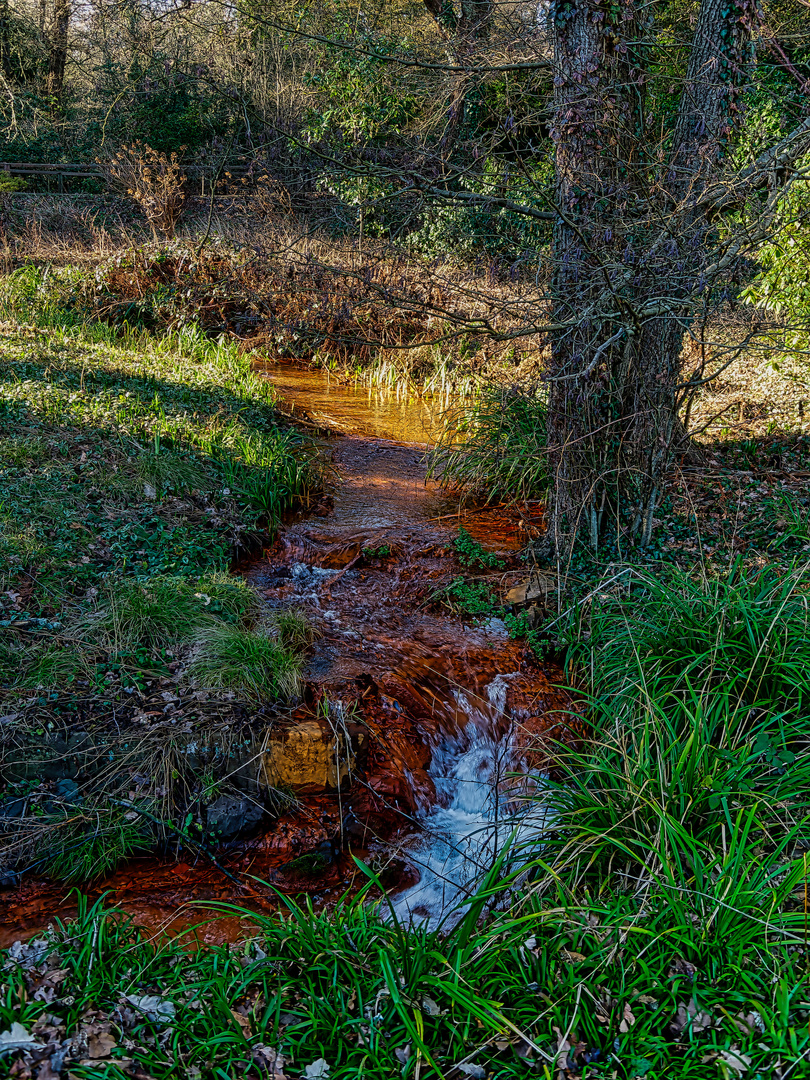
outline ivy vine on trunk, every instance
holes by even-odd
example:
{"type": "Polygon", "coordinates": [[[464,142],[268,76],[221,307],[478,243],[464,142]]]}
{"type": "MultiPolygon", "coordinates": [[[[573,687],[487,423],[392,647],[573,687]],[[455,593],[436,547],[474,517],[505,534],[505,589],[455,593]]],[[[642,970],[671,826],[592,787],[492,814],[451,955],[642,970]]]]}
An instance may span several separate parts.
{"type": "Polygon", "coordinates": [[[684,433],[678,416],[695,385],[681,381],[683,338],[712,306],[722,302],[724,284],[734,276],[739,254],[719,236],[715,214],[735,181],[723,182],[728,140],[742,113],[742,92],[750,67],[759,15],[755,0],[702,0],[674,124],[669,132],[652,130],[647,98],[655,63],[651,6],[636,0],[554,0],[549,15],[553,44],[554,97],[552,135],[555,145],[557,219],[553,239],[552,358],[549,373],[549,435],[554,483],[550,518],[557,557],[568,558],[578,538],[595,550],[602,542],[648,544],[665,476],[684,433]]]}

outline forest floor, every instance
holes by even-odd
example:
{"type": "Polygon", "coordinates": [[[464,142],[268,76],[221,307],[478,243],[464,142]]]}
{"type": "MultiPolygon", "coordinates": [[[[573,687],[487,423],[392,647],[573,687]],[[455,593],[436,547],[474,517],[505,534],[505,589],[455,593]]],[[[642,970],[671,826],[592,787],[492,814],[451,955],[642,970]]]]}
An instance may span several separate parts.
{"type": "MultiPolygon", "coordinates": [[[[531,855],[503,859],[470,897],[461,923],[438,930],[403,927],[379,901],[378,881],[318,913],[286,896],[275,913],[233,904],[220,912],[240,926],[240,944],[204,945],[207,929],[174,939],[136,927],[106,898],[76,900],[75,916],[4,952],[0,1020],[0,1074],[21,1077],[266,1077],[278,1080],[402,1076],[595,1078],[794,1078],[808,1075],[806,740],[795,728],[806,712],[805,564],[810,546],[810,439],[801,424],[755,416],[766,403],[751,399],[735,417],[747,430],[708,433],[703,464],[676,468],[654,548],[631,567],[580,563],[564,593],[547,589],[532,611],[505,596],[532,569],[481,530],[447,527],[423,617],[471,629],[497,618],[514,636],[501,648],[568,662],[567,673],[591,699],[588,745],[560,745],[547,793],[557,823],[531,855]]],[[[271,545],[282,519],[308,506],[317,533],[330,518],[336,473],[318,433],[288,426],[271,385],[252,371],[245,353],[190,329],[150,340],[94,323],[39,327],[7,322],[0,330],[4,429],[0,445],[3,578],[0,599],[0,672],[5,789],[0,807],[12,848],[4,898],[13,898],[17,871],[31,864],[80,887],[145,844],[137,787],[86,810],[72,776],[12,769],[21,748],[91,725],[101,708],[123,729],[202,722],[235,748],[278,720],[278,699],[299,689],[312,655],[312,620],[264,622],[243,570],[271,545]]],[[[219,779],[210,769],[189,782],[174,757],[153,810],[163,841],[178,849],[177,873],[218,851],[193,823],[219,779]],[[182,791],[184,816],[174,819],[168,806],[182,791]]],[[[383,577],[406,563],[401,553],[367,537],[356,552],[329,568],[364,575],[372,601],[383,577]]],[[[368,603],[364,642],[381,612],[368,603]]],[[[525,541],[533,539],[531,517],[521,508],[525,541]]]]}

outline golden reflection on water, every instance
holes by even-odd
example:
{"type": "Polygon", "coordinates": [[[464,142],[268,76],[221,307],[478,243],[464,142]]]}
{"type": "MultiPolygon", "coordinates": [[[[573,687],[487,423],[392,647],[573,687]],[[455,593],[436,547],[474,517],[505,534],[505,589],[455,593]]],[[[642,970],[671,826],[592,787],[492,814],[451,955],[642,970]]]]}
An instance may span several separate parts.
{"type": "Polygon", "coordinates": [[[449,403],[445,398],[422,398],[393,390],[342,383],[325,371],[300,368],[288,363],[256,361],[253,366],[256,371],[270,378],[286,401],[316,421],[343,431],[410,444],[427,445],[436,441],[442,429],[442,417],[449,403]]]}

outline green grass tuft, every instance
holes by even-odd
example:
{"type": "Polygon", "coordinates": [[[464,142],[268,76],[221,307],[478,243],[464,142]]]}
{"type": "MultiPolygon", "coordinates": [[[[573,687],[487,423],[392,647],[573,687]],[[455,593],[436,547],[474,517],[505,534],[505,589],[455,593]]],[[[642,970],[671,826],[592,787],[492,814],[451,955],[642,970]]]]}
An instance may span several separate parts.
{"type": "Polygon", "coordinates": [[[195,682],[207,690],[233,690],[246,699],[258,702],[294,698],[299,694],[301,686],[301,658],[262,633],[227,624],[218,624],[205,630],[198,636],[196,653],[187,673],[195,682]]]}
{"type": "Polygon", "coordinates": [[[112,652],[118,653],[141,645],[156,651],[182,641],[188,641],[213,621],[204,597],[188,580],[179,577],[155,576],[143,581],[126,578],[110,578],[105,582],[98,609],[76,624],[76,634],[112,652]]]}
{"type": "Polygon", "coordinates": [[[304,651],[313,641],[315,637],[315,632],[304,611],[294,608],[280,609],[274,612],[272,618],[272,624],[276,629],[279,641],[284,648],[294,651],[304,651]]]}
{"type": "Polygon", "coordinates": [[[449,410],[442,435],[430,457],[430,473],[444,484],[492,502],[498,499],[534,499],[544,492],[548,483],[548,467],[546,445],[547,407],[544,392],[535,388],[509,387],[490,387],[471,403],[449,410]]]}

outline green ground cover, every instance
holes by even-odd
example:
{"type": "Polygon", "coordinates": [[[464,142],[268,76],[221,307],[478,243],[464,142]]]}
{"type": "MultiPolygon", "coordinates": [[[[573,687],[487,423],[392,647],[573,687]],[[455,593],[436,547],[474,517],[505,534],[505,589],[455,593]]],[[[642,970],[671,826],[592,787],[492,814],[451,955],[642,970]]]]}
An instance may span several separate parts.
{"type": "Polygon", "coordinates": [[[308,498],[322,481],[314,447],[295,430],[279,422],[272,385],[251,374],[249,362],[233,344],[210,342],[193,329],[155,341],[141,335],[120,339],[106,327],[21,327],[8,321],[0,330],[0,380],[3,435],[0,439],[0,574],[0,686],[37,688],[84,681],[103,664],[102,681],[125,669],[137,685],[138,673],[167,664],[169,651],[219,622],[245,622],[255,607],[239,580],[226,574],[235,557],[271,533],[284,511],[308,498]]]}
{"type": "MultiPolygon", "coordinates": [[[[791,478],[807,461],[806,437],[781,442],[783,480],[751,475],[773,458],[773,446],[726,446],[701,477],[675,484],[660,542],[639,565],[586,563],[555,634],[568,650],[569,676],[587,707],[588,737],[576,750],[560,751],[555,772],[540,783],[546,818],[521,848],[507,849],[456,925],[436,932],[399,926],[363,896],[317,914],[288,903],[284,914],[247,923],[248,943],[196,949],[137,931],[120,912],[81,901],[79,920],[0,956],[0,1077],[269,1078],[276,1080],[414,1077],[651,1080],[789,1080],[810,1075],[807,900],[810,799],[808,604],[806,496],[791,478]]],[[[261,625],[254,594],[228,570],[236,553],[271,532],[281,513],[316,490],[323,479],[311,444],[279,421],[271,386],[254,376],[240,351],[190,329],[155,340],[29,308],[40,324],[0,326],[2,583],[0,590],[0,683],[4,706],[39,701],[36,734],[78,699],[115,705],[187,682],[261,706],[295,691],[300,658],[312,631],[296,614],[261,625]]],[[[80,881],[156,840],[155,830],[113,800],[48,791],[41,804],[56,837],[48,866],[53,875],[80,881]]],[[[513,485],[526,456],[526,493],[536,491],[543,432],[527,450],[522,427],[534,415],[524,401],[515,424],[487,405],[469,476],[484,478],[490,446],[500,446],[496,475],[513,485]]],[[[462,530],[453,545],[462,572],[436,601],[479,619],[502,611],[493,589],[469,575],[501,568],[462,530]]],[[[157,818],[195,855],[205,853],[205,838],[169,822],[179,806],[190,823],[217,781],[206,773],[157,818]]],[[[179,772],[172,742],[161,735],[153,747],[167,774],[179,772]]],[[[10,795],[29,797],[32,782],[20,781],[10,795]]],[[[7,316],[19,310],[20,296],[7,295],[7,316]]]]}

